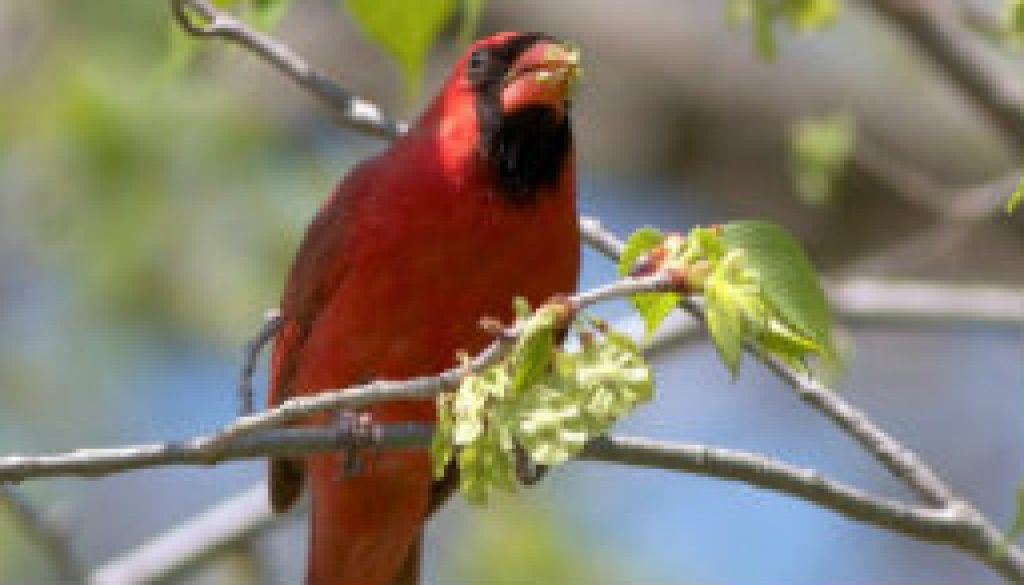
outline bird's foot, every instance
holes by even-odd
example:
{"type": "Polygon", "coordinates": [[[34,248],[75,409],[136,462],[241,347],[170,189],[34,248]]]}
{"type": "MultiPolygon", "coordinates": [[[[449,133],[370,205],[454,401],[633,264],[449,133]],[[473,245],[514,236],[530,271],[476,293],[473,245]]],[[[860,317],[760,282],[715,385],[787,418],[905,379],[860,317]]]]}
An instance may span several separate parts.
{"type": "Polygon", "coordinates": [[[349,411],[340,411],[336,416],[334,423],[342,436],[348,438],[347,445],[341,450],[341,463],[337,479],[341,480],[350,478],[364,473],[367,467],[367,458],[373,453],[368,453],[368,446],[372,447],[373,423],[369,414],[349,411]]]}

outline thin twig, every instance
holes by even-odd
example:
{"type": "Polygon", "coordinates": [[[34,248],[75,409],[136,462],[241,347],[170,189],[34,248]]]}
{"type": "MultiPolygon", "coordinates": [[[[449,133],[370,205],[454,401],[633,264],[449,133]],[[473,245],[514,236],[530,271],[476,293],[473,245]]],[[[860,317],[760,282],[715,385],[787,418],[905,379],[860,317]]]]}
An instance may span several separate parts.
{"type": "Polygon", "coordinates": [[[173,13],[183,30],[195,36],[220,38],[240,45],[259,56],[302,87],[320,99],[347,124],[365,133],[385,138],[394,138],[408,130],[404,122],[392,120],[374,103],[354,95],[311,66],[286,45],[267,35],[253,29],[229,13],[218,10],[207,0],[170,0],[173,13]]]}
{"type": "Polygon", "coordinates": [[[988,224],[984,221],[1000,213],[1007,196],[1014,190],[1020,180],[1021,169],[1013,169],[1002,176],[973,186],[952,188],[941,185],[925,173],[907,164],[899,162],[874,144],[870,138],[859,139],[851,163],[909,203],[940,216],[937,222],[909,235],[884,250],[873,252],[848,264],[839,271],[844,274],[881,275],[890,272],[895,264],[904,270],[912,270],[953,253],[964,244],[974,230],[988,224]]]}
{"type": "Polygon", "coordinates": [[[87,582],[91,585],[136,585],[165,583],[188,570],[246,541],[267,528],[280,516],[272,514],[268,504],[266,485],[261,484],[251,487],[190,518],[182,524],[147,541],[93,570],[87,582]]]}
{"type": "Polygon", "coordinates": [[[253,413],[253,395],[252,380],[262,351],[266,345],[275,336],[282,323],[280,311],[276,309],[269,309],[264,316],[264,322],[259,331],[246,345],[244,350],[243,363],[239,377],[238,390],[240,416],[246,416],[253,413]]]}
{"type": "Polygon", "coordinates": [[[17,523],[21,526],[22,530],[40,545],[64,583],[87,583],[86,571],[73,552],[68,535],[51,521],[29,501],[13,486],[0,483],[0,508],[6,508],[17,523]]]}
{"type": "Polygon", "coordinates": [[[992,53],[962,25],[962,14],[947,0],[865,0],[869,5],[888,20],[902,29],[921,51],[929,57],[977,106],[995,125],[1017,151],[1024,149],[1024,81],[1011,70],[996,62],[992,53]]]}
{"type": "Polygon", "coordinates": [[[860,133],[850,163],[862,172],[873,177],[887,189],[914,205],[937,215],[949,223],[974,223],[982,221],[1001,210],[1003,203],[1020,181],[1021,171],[1017,168],[991,180],[967,187],[953,188],[938,183],[933,177],[909,164],[879,145],[876,139],[860,133]]]}
{"type": "Polygon", "coordinates": [[[1024,326],[1024,289],[981,285],[940,283],[916,281],[901,281],[867,278],[852,278],[825,285],[831,303],[839,317],[848,322],[885,320],[886,324],[904,321],[946,323],[966,322],[1024,326]]]}

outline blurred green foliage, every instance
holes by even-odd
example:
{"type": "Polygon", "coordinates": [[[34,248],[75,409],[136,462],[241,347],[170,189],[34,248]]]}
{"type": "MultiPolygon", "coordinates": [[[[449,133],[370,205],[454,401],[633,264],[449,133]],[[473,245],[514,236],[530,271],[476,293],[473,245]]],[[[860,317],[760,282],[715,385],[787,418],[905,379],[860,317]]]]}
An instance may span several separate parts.
{"type": "Polygon", "coordinates": [[[725,5],[727,20],[732,28],[748,20],[751,24],[755,48],[760,56],[766,59],[773,59],[777,53],[776,28],[780,22],[788,25],[791,30],[798,32],[819,30],[830,26],[838,16],[841,10],[841,0],[729,0],[725,5]]]}
{"type": "Polygon", "coordinates": [[[848,113],[838,113],[824,116],[805,118],[791,125],[787,139],[790,172],[793,178],[797,195],[808,205],[823,206],[831,202],[835,192],[836,185],[853,153],[856,136],[854,120],[848,113]]]}
{"type": "Polygon", "coordinates": [[[296,140],[270,110],[254,116],[251,103],[239,108],[241,92],[211,79],[216,63],[209,63],[185,77],[169,77],[166,70],[168,13],[165,6],[121,0],[83,8],[50,0],[29,9],[16,3],[13,10],[29,13],[45,37],[21,61],[9,62],[5,91],[0,94],[0,160],[5,211],[0,226],[17,237],[34,262],[32,267],[64,282],[69,301],[85,313],[115,322],[142,325],[234,343],[250,329],[261,308],[272,303],[301,225],[333,178],[316,167],[315,156],[297,156],[296,140]]]}
{"type": "Polygon", "coordinates": [[[629,578],[614,561],[594,553],[595,547],[584,534],[567,529],[563,520],[564,511],[525,493],[512,498],[498,498],[486,508],[474,510],[472,521],[463,522],[450,546],[446,546],[444,574],[454,583],[485,583],[489,585],[518,585],[533,583],[574,585],[579,584],[593,585],[627,583],[629,578]]]}
{"type": "Polygon", "coordinates": [[[1014,46],[1019,47],[1024,46],[1024,0],[1005,0],[1002,17],[1002,23],[1008,39],[1014,46]]]}

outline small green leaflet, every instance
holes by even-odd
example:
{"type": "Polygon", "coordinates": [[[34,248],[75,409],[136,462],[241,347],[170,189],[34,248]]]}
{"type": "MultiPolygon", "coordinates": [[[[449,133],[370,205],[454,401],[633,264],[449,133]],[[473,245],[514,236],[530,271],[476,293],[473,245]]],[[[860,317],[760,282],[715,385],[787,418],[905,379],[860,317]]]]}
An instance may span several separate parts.
{"type": "Polygon", "coordinates": [[[555,341],[555,328],[558,321],[558,307],[552,306],[543,306],[526,322],[518,340],[514,365],[514,373],[511,389],[513,393],[517,392],[536,383],[541,376],[546,372],[550,363],[555,341]]]}
{"type": "Polygon", "coordinates": [[[1021,203],[1024,202],[1024,178],[1023,176],[1017,188],[1007,201],[1005,207],[1006,214],[1012,214],[1021,203]]]}
{"type": "Polygon", "coordinates": [[[620,276],[624,277],[629,275],[634,265],[639,258],[655,249],[665,239],[665,235],[658,230],[652,227],[643,227],[632,232],[626,242],[623,250],[620,256],[617,268],[620,276]]]}
{"type": "Polygon", "coordinates": [[[831,333],[831,318],[826,298],[812,266],[798,242],[787,232],[777,225],[760,221],[737,221],[724,225],[722,237],[728,249],[743,249],[747,267],[757,273],[761,299],[780,317],[787,328],[814,343],[820,350],[825,359],[835,359],[835,353],[831,333]]]}
{"type": "Polygon", "coordinates": [[[249,0],[245,3],[248,7],[247,14],[251,14],[252,22],[261,30],[268,30],[273,28],[280,22],[290,6],[292,0],[249,0]]]}
{"type": "Polygon", "coordinates": [[[346,7],[354,19],[367,34],[396,60],[400,68],[411,96],[421,87],[423,71],[429,51],[445,25],[451,20],[457,7],[462,6],[462,19],[460,37],[465,43],[472,37],[484,5],[484,0],[343,0],[346,7]]]}
{"type": "MultiPolygon", "coordinates": [[[[680,299],[679,295],[675,293],[641,293],[631,296],[631,302],[644,321],[645,325],[645,337],[649,339],[663,320],[676,308],[680,299]]],[[[641,257],[657,248],[665,240],[665,235],[657,229],[650,227],[644,227],[633,232],[628,238],[618,263],[618,271],[620,276],[628,276],[636,263],[641,257]]]]}
{"type": "Polygon", "coordinates": [[[743,316],[738,305],[732,297],[731,285],[724,278],[721,271],[716,271],[706,281],[704,290],[706,323],[712,342],[720,357],[734,378],[737,375],[743,351],[744,333],[743,316]]]}

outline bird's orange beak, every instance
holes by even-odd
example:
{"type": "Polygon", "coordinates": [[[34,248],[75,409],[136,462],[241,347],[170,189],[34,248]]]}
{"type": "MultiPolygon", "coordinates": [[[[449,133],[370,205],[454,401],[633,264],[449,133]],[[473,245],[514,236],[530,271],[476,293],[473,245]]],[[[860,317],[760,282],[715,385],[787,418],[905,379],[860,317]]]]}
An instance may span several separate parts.
{"type": "Polygon", "coordinates": [[[542,41],[535,44],[522,54],[510,69],[504,80],[501,95],[502,107],[505,113],[511,113],[529,106],[551,106],[560,114],[564,114],[576,85],[582,74],[579,50],[571,46],[551,41],[542,41]]]}

